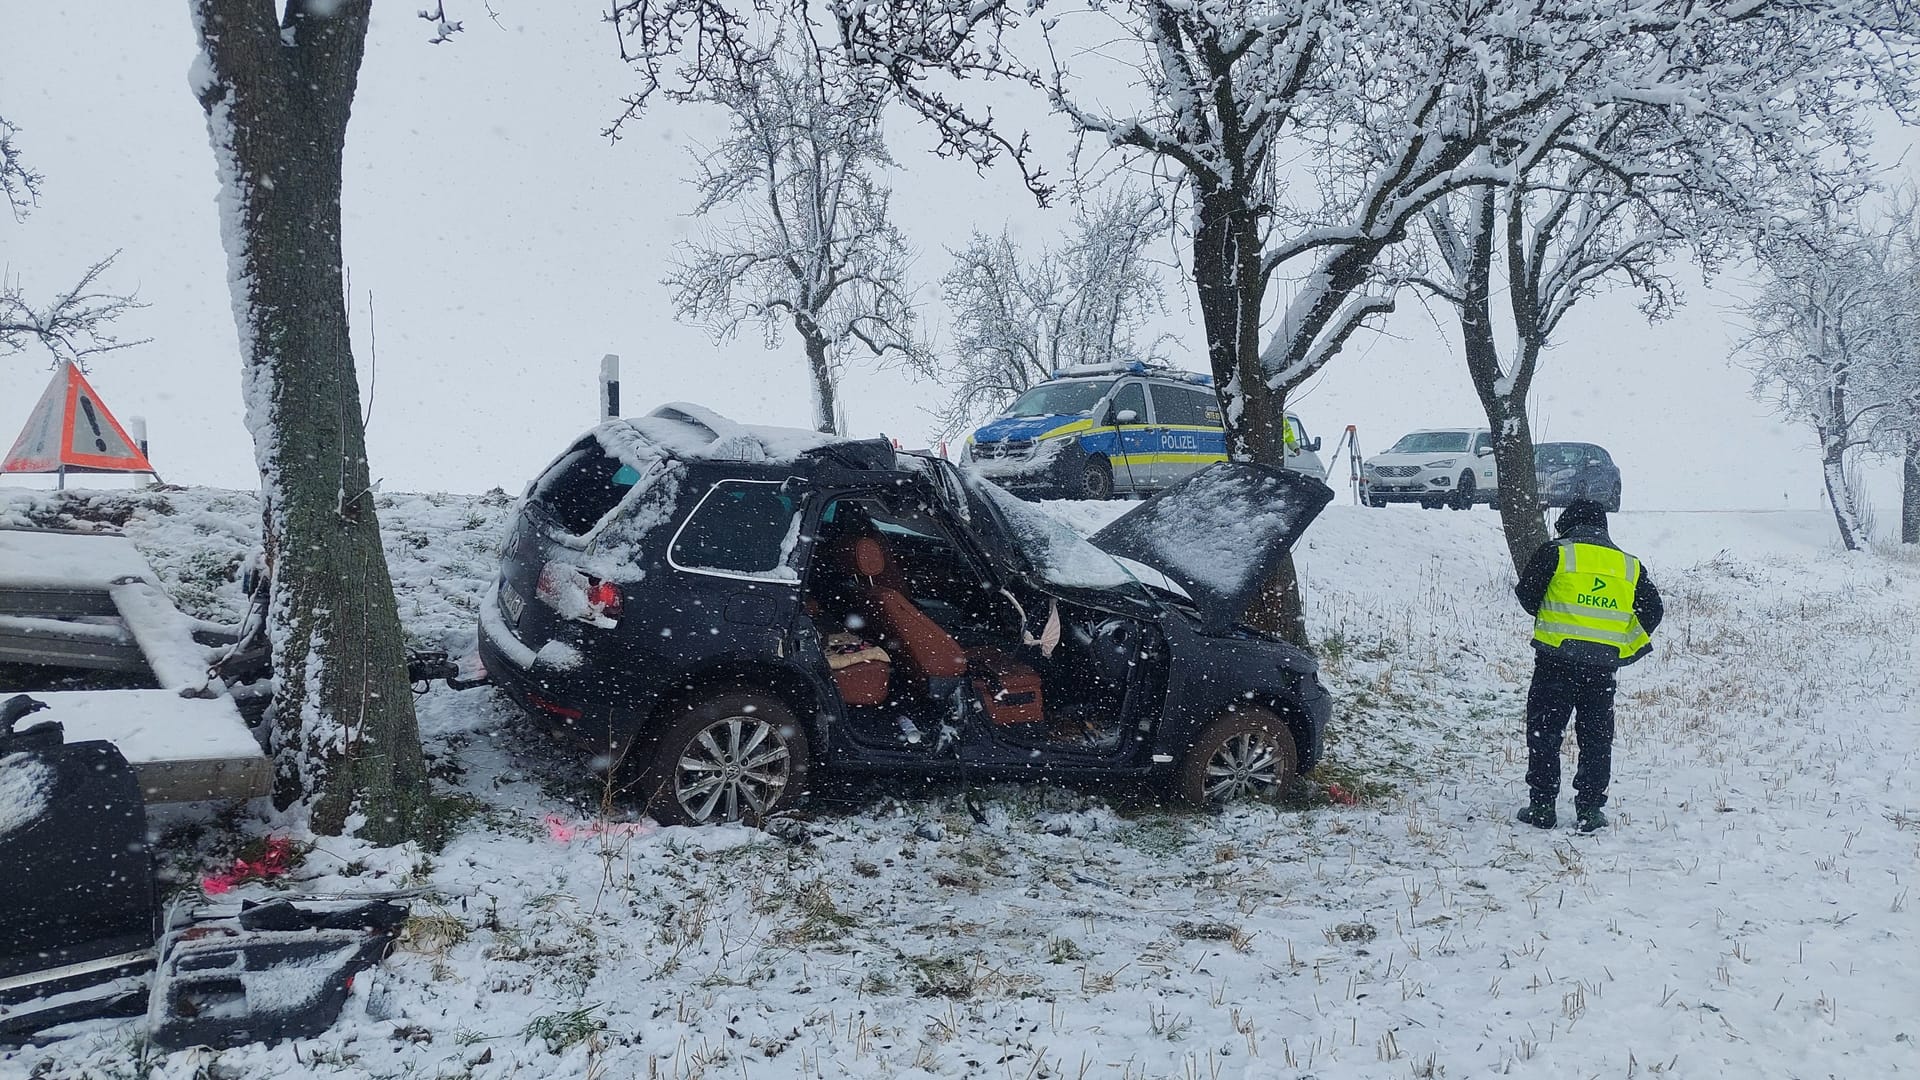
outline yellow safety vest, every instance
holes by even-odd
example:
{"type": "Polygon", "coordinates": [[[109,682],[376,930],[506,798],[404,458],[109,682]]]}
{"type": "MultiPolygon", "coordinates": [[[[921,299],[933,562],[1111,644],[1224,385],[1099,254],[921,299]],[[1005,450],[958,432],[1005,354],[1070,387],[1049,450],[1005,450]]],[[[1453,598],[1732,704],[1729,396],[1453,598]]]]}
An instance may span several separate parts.
{"type": "Polygon", "coordinates": [[[1634,598],[1642,567],[1634,556],[1604,545],[1562,540],[1559,545],[1559,562],[1536,618],[1533,640],[1549,649],[1560,650],[1569,642],[1588,642],[1617,650],[1617,663],[1626,664],[1651,649],[1650,637],[1634,613],[1634,598]]]}

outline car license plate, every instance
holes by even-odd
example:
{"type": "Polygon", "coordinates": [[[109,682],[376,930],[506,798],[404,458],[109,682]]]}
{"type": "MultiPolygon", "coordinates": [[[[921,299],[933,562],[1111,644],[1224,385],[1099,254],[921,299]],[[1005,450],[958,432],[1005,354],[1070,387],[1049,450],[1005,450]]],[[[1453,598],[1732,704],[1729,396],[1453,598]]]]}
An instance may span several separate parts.
{"type": "Polygon", "coordinates": [[[500,590],[500,600],[502,609],[505,614],[510,625],[516,625],[524,609],[525,599],[509,584],[502,582],[500,590]]]}

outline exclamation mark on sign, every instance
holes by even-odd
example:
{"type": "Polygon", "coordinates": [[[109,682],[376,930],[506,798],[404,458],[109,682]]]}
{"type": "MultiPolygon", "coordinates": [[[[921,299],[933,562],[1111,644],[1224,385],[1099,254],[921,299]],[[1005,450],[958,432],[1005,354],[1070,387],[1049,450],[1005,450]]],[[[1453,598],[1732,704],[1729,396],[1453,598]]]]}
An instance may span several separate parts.
{"type": "Polygon", "coordinates": [[[87,396],[81,395],[78,400],[82,410],[94,434],[94,442],[97,452],[104,453],[108,450],[92,401],[87,396]]]}

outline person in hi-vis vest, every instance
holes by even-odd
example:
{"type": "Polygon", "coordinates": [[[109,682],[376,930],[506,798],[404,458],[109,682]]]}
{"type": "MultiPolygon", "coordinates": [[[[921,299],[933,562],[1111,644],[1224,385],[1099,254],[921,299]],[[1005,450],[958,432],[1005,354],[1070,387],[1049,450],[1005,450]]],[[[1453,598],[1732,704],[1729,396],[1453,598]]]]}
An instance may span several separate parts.
{"type": "Polygon", "coordinates": [[[1616,546],[1607,533],[1607,512],[1599,501],[1578,498],[1565,509],[1554,524],[1558,539],[1543,544],[1530,560],[1515,588],[1516,597],[1535,622],[1533,636],[1536,664],[1526,703],[1529,805],[1516,816],[1520,822],[1542,828],[1554,827],[1561,776],[1561,748],[1569,716],[1573,717],[1579,760],[1573,782],[1578,830],[1589,833],[1608,824],[1601,808],[1607,800],[1614,732],[1615,670],[1638,660],[1651,649],[1650,636],[1663,618],[1662,599],[1640,560],[1616,546]]]}

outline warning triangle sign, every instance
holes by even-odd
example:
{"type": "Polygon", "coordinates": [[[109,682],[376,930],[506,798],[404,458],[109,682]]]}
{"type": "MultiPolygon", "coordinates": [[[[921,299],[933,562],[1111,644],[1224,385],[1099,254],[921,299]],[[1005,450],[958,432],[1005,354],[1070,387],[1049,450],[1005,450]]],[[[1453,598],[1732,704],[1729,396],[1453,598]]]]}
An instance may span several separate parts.
{"type": "Polygon", "coordinates": [[[31,413],[25,427],[0,465],[0,472],[42,473],[65,472],[154,472],[149,461],[101,401],[97,393],[71,362],[62,363],[31,413]]]}

